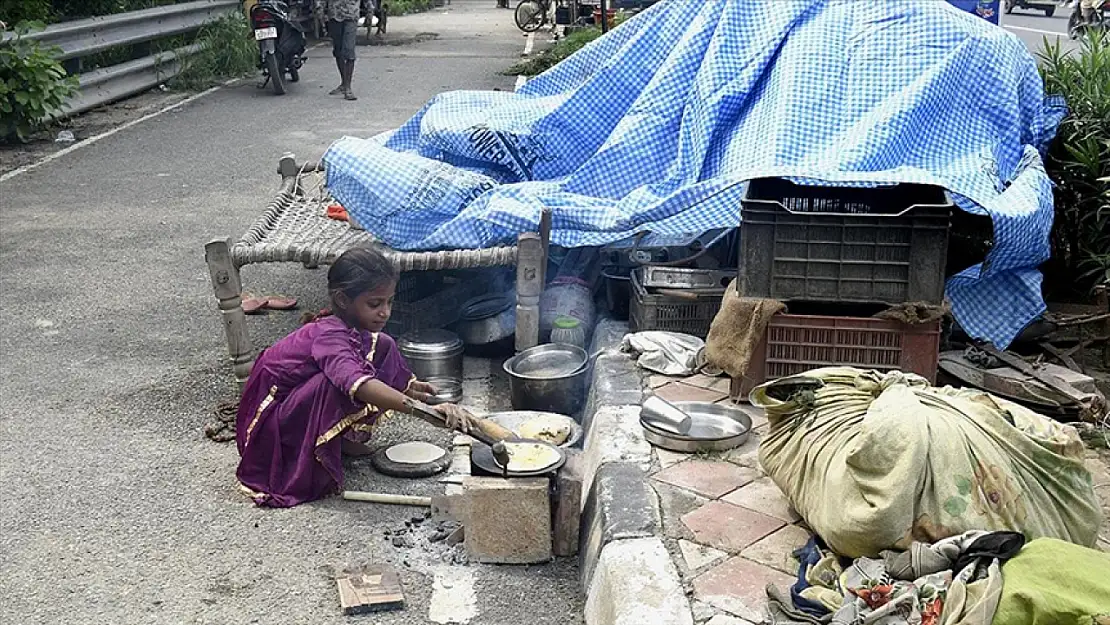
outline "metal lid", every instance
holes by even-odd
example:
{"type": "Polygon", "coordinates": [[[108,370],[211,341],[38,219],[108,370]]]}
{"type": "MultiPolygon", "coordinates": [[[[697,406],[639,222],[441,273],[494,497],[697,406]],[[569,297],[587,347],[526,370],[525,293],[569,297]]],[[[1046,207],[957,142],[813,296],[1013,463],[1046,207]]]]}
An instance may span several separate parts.
{"type": "Polygon", "coordinates": [[[558,329],[577,329],[582,323],[576,318],[568,316],[559,316],[553,322],[553,326],[558,329]]]}
{"type": "Polygon", "coordinates": [[[476,321],[493,317],[511,308],[513,304],[512,300],[508,297],[500,295],[485,295],[471,299],[464,304],[461,316],[464,321],[476,321]]]}
{"type": "Polygon", "coordinates": [[[449,331],[440,329],[426,329],[413,331],[405,334],[397,341],[401,351],[405,354],[438,355],[446,351],[450,351],[463,348],[463,343],[457,335],[449,331]]]}

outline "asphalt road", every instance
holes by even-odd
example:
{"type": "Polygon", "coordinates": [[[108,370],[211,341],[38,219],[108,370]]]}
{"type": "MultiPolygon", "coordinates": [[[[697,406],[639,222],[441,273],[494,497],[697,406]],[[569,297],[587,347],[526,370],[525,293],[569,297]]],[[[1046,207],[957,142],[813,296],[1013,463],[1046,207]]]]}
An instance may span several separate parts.
{"type": "Polygon", "coordinates": [[[1067,36],[1067,22],[1072,9],[1065,5],[1058,4],[1053,17],[1046,17],[1043,12],[1030,9],[1015,8],[1014,12],[1002,16],[1002,26],[1020,38],[1032,52],[1037,52],[1042,50],[1046,41],[1050,44],[1058,43],[1065,50],[1075,50],[1079,45],[1067,36]]]}
{"type": "MultiPolygon", "coordinates": [[[[241,235],[277,190],[276,161],[287,150],[315,159],[341,134],[370,135],[399,125],[436,93],[459,88],[513,89],[514,79],[497,73],[519,58],[525,41],[512,25],[511,12],[492,9],[493,0],[455,0],[447,10],[392,20],[390,39],[407,45],[362,47],[355,77],[357,103],[326,96],[338,79],[327,49],[314,49],[301,81],[280,98],[249,83],[223,89],[0,184],[0,553],[0,622],[16,624],[343,623],[332,573],[350,564],[389,563],[400,569],[408,603],[403,611],[362,618],[357,622],[392,625],[455,621],[478,625],[561,624],[578,622],[580,607],[574,561],[534,567],[463,566],[441,544],[395,547],[384,531],[402,529],[416,510],[332,499],[287,510],[257,510],[234,489],[235,445],[215,444],[201,434],[213,406],[233,396],[223,336],[203,258],[203,244],[211,237],[241,235]]],[[[251,292],[295,294],[309,310],[324,306],[324,274],[290,266],[247,267],[243,276],[251,292]]],[[[383,479],[363,461],[348,462],[349,489],[428,494],[444,492],[442,483],[383,479]]],[[[471,363],[471,400],[493,409],[507,406],[505,390],[478,361],[471,363]]],[[[297,313],[273,313],[250,323],[256,344],[265,345],[295,328],[297,313]]],[[[378,435],[377,444],[416,437],[445,443],[442,431],[395,421],[378,435]]]]}
{"type": "MultiPolygon", "coordinates": [[[[580,609],[573,561],[538,567],[461,566],[439,547],[396,548],[383,531],[401,529],[413,510],[331,500],[280,511],[255,509],[234,490],[235,449],[207,441],[200,432],[215,404],[234,396],[201,246],[212,236],[239,236],[257,216],[276,188],[275,162],[285,150],[316,159],[341,134],[368,136],[398,126],[437,92],[462,88],[511,90],[514,79],[496,73],[518,58],[525,42],[512,25],[510,12],[491,9],[492,0],[455,0],[448,10],[392,20],[390,40],[404,45],[361,47],[355,79],[357,103],[326,96],[337,80],[327,49],[314,49],[300,81],[281,99],[248,83],[228,87],[0,184],[0,525],[0,622],[26,624],[273,623],[341,623],[332,575],[335,569],[358,563],[391,563],[401,570],[409,605],[404,611],[365,618],[361,622],[397,625],[456,619],[482,625],[575,623],[580,609]]],[[[307,309],[324,305],[323,275],[294,266],[251,266],[243,273],[250,292],[295,294],[307,309]]],[[[443,490],[440,484],[385,479],[358,461],[347,465],[350,488],[428,494],[443,490]]],[[[1007,15],[1005,25],[1035,50],[1045,32],[1064,33],[1067,11],[1055,17],[1007,15]]],[[[474,399],[490,409],[507,406],[502,382],[471,362],[474,399]]],[[[250,322],[255,342],[263,346],[295,328],[295,314],[276,313],[250,322]]],[[[444,434],[423,426],[393,423],[376,439],[379,444],[416,437],[445,443],[444,434]]]]}

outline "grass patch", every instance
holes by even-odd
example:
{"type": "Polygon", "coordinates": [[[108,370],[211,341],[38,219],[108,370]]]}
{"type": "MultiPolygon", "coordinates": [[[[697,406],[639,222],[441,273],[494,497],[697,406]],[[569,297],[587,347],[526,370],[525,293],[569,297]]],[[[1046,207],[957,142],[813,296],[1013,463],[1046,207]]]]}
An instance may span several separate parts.
{"type": "Polygon", "coordinates": [[[196,40],[203,44],[203,49],[187,59],[183,71],[170,82],[173,87],[186,90],[198,90],[210,87],[224,80],[240,77],[253,72],[257,69],[258,47],[243,15],[237,12],[226,15],[202,28],[198,33],[196,40]]]}
{"type": "Polygon", "coordinates": [[[530,77],[541,74],[578,51],[602,35],[600,28],[588,27],[573,32],[550,47],[537,55],[513,65],[502,73],[506,75],[522,75],[530,77]]]}
{"type": "Polygon", "coordinates": [[[424,12],[432,8],[434,4],[434,0],[384,0],[385,5],[389,16],[399,16],[409,14],[424,12]]]}

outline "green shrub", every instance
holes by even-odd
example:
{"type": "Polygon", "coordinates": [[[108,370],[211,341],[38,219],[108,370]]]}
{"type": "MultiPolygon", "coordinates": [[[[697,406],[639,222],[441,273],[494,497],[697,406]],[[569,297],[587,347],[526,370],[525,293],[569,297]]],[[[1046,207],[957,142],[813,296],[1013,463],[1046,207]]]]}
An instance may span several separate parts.
{"type": "Polygon", "coordinates": [[[385,5],[389,16],[397,16],[422,12],[429,10],[433,5],[433,0],[381,0],[385,5]]]}
{"type": "Polygon", "coordinates": [[[68,76],[62,66],[55,60],[56,50],[25,37],[34,28],[42,28],[42,23],[24,22],[15,29],[16,37],[0,45],[0,120],[0,135],[4,140],[17,139],[24,142],[54,113],[59,110],[63,103],[76,92],[77,82],[75,77],[68,76]]]}
{"type": "Polygon", "coordinates": [[[601,36],[601,29],[593,26],[574,31],[550,47],[531,58],[521,61],[502,72],[507,75],[537,76],[577,52],[588,44],[601,36]]]}
{"type": "Polygon", "coordinates": [[[1086,296],[1099,283],[1110,281],[1110,36],[1096,30],[1084,37],[1079,50],[1069,54],[1062,51],[1059,43],[1045,42],[1045,50],[1040,54],[1046,91],[1065,97],[1069,112],[1061,124],[1046,161],[1047,171],[1056,184],[1052,258],[1045,267],[1047,289],[1056,291],[1049,294],[1056,299],[1086,296]]]}
{"type": "MultiPolygon", "coordinates": [[[[522,75],[530,77],[539,75],[580,50],[593,41],[601,37],[602,33],[599,26],[591,26],[573,31],[555,44],[531,58],[520,62],[501,72],[506,75],[522,75]]],[[[619,10],[615,15],[610,25],[610,31],[629,19],[629,14],[619,10]]]]}
{"type": "Polygon", "coordinates": [[[52,6],[50,0],[0,0],[0,20],[11,27],[23,21],[42,22],[50,22],[53,16],[52,6]]]}
{"type": "Polygon", "coordinates": [[[202,44],[202,50],[185,60],[183,71],[170,82],[175,87],[183,89],[204,89],[224,80],[243,76],[256,70],[259,56],[258,47],[244,16],[237,11],[224,16],[199,30],[196,41],[202,44]]]}

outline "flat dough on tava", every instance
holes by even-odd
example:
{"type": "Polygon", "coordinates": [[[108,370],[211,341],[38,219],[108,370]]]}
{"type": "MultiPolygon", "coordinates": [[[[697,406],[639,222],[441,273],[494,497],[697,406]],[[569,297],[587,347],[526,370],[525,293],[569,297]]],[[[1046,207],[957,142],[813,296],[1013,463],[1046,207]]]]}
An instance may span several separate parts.
{"type": "Polygon", "coordinates": [[[389,447],[385,453],[387,460],[400,464],[419,465],[434,462],[442,458],[447,453],[444,449],[426,442],[414,441],[399,444],[389,447]]]}
{"type": "Polygon", "coordinates": [[[555,445],[560,445],[568,439],[571,429],[566,420],[562,418],[540,416],[526,421],[519,426],[517,433],[521,438],[543,441],[555,445]]]}
{"type": "Polygon", "coordinates": [[[556,449],[550,446],[539,443],[521,442],[505,442],[506,448],[510,455],[508,471],[528,472],[539,471],[551,467],[559,461],[560,455],[556,449]]]}

